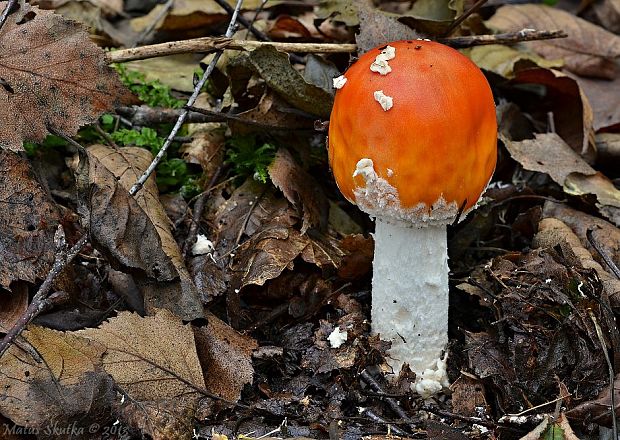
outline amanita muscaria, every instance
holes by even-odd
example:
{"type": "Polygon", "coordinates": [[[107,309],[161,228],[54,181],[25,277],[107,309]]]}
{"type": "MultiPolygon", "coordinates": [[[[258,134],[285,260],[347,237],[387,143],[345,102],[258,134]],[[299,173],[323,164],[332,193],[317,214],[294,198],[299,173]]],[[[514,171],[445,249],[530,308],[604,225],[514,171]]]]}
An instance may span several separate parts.
{"type": "Polygon", "coordinates": [[[448,276],[446,226],[475,207],[495,168],[497,127],[494,101],[488,82],[475,64],[456,50],[435,42],[412,40],[392,42],[364,53],[334,84],[337,89],[329,126],[329,161],[338,187],[346,198],[376,219],[372,290],[372,331],[392,343],[388,362],[397,373],[406,361],[417,376],[415,389],[425,397],[439,391],[448,384],[443,353],[448,341],[448,276]]]}

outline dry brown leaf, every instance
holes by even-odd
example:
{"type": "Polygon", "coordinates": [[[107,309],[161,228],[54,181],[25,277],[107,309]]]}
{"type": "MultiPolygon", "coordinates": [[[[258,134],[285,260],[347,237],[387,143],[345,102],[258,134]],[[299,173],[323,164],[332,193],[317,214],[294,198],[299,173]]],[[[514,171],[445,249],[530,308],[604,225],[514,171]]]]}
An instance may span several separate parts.
{"type": "MultiPolygon", "coordinates": [[[[80,126],[93,122],[105,111],[130,100],[130,94],[119,81],[115,72],[108,66],[104,51],[91,42],[88,35],[78,23],[67,20],[59,15],[33,7],[34,18],[21,24],[16,24],[17,14],[10,15],[0,34],[1,79],[0,96],[3,104],[0,108],[0,148],[18,151],[23,149],[22,144],[24,140],[40,142],[48,135],[48,127],[70,136],[75,134],[80,126]]],[[[4,10],[7,2],[0,2],[0,10],[4,10]]]]}
{"type": "Polygon", "coordinates": [[[602,79],[590,78],[575,76],[575,79],[587,97],[593,109],[593,129],[598,130],[620,124],[620,93],[614,91],[620,90],[620,73],[611,81],[602,79]]]}
{"type": "Polygon", "coordinates": [[[38,279],[44,279],[53,263],[55,251],[54,235],[61,218],[58,209],[37,179],[28,160],[13,152],[0,150],[0,199],[2,203],[0,213],[0,257],[3,261],[0,265],[0,286],[7,290],[12,281],[21,280],[33,283],[38,279]]]}
{"type": "Polygon", "coordinates": [[[611,181],[591,167],[582,159],[555,133],[537,134],[535,139],[530,139],[519,142],[511,141],[501,134],[500,137],[513,158],[517,161],[526,169],[548,174],[557,184],[561,185],[567,194],[576,195],[595,194],[598,201],[596,205],[600,212],[615,224],[620,226],[620,190],[616,189],[611,181]]]}
{"type": "MultiPolygon", "coordinates": [[[[612,419],[610,409],[611,405],[610,387],[608,387],[598,395],[596,399],[581,403],[565,413],[568,419],[590,423],[593,421],[598,424],[608,427],[612,427],[612,419]]],[[[616,416],[620,415],[620,375],[616,375],[613,384],[614,392],[615,412],[616,416]]]]}
{"type": "Polygon", "coordinates": [[[80,199],[79,211],[89,230],[92,242],[102,251],[123,267],[144,272],[149,279],[145,288],[145,300],[147,308],[166,308],[187,321],[203,316],[202,306],[196,289],[188,272],[178,246],[170,230],[170,222],[159,200],[154,175],[147,181],[141,191],[134,197],[129,196],[128,191],[151,162],[151,153],[144,149],[135,147],[128,147],[117,150],[103,145],[93,145],[87,149],[87,154],[81,157],[77,177],[80,199]]]}
{"type": "Polygon", "coordinates": [[[207,390],[229,401],[237,401],[241,395],[241,391],[245,384],[251,384],[254,376],[254,370],[252,364],[252,352],[258,348],[257,342],[253,339],[239,333],[212,314],[207,314],[208,326],[194,329],[198,354],[203,370],[207,390]]]}
{"type": "Polygon", "coordinates": [[[277,152],[274,160],[268,168],[269,175],[274,185],[281,190],[287,200],[303,212],[301,232],[303,235],[310,227],[321,229],[326,227],[329,205],[328,201],[319,184],[315,181],[313,177],[300,167],[287,149],[280,148],[277,152]]]}
{"type": "Polygon", "coordinates": [[[549,7],[542,5],[528,4],[526,5],[506,5],[498,9],[495,15],[487,21],[487,25],[502,32],[515,32],[527,28],[533,28],[539,30],[563,30],[568,34],[568,38],[529,42],[529,47],[547,59],[563,59],[568,70],[579,75],[613,79],[618,71],[613,60],[620,55],[620,37],[574,15],[556,8],[549,7]]]}
{"type": "Polygon", "coordinates": [[[518,70],[512,82],[516,84],[530,84],[541,85],[545,87],[545,100],[536,100],[529,112],[536,115],[539,119],[547,121],[549,111],[552,113],[555,130],[570,146],[574,150],[590,162],[594,161],[596,153],[594,147],[593,114],[589,101],[575,80],[558,71],[539,68],[518,70]]]}
{"type": "Polygon", "coordinates": [[[603,27],[616,34],[620,33],[620,0],[602,0],[592,3],[592,9],[595,16],[603,27]]]}
{"type": "Polygon", "coordinates": [[[109,408],[113,398],[112,382],[102,367],[102,357],[106,347],[72,333],[65,333],[31,325],[23,334],[25,341],[11,346],[7,352],[0,360],[0,412],[18,425],[38,429],[43,433],[52,426],[52,422],[62,428],[74,423],[84,431],[81,436],[59,435],[50,435],[46,438],[74,438],[85,439],[92,438],[93,433],[87,429],[91,423],[105,424],[110,421],[111,414],[109,408]],[[31,348],[24,351],[23,346],[31,348]]]}
{"type": "Polygon", "coordinates": [[[0,331],[5,333],[14,326],[28,306],[28,301],[29,297],[27,284],[23,282],[12,283],[11,291],[4,291],[0,290],[0,331]]]}
{"type": "Polygon", "coordinates": [[[620,281],[608,273],[598,262],[594,260],[592,254],[586,249],[572,229],[559,219],[553,218],[544,218],[539,224],[539,230],[534,239],[533,245],[538,248],[551,248],[557,245],[568,247],[569,250],[575,255],[582,267],[594,270],[600,278],[603,288],[611,303],[615,307],[620,306],[620,281]]]}
{"type": "Polygon", "coordinates": [[[198,359],[193,332],[190,325],[183,325],[182,321],[167,310],[159,310],[155,316],[143,317],[132,313],[124,312],[104,323],[98,328],[79,331],[77,335],[104,346],[103,368],[127,395],[127,399],[120,408],[120,412],[128,424],[140,429],[155,439],[164,440],[190,439],[192,430],[192,418],[196,403],[205,392],[205,383],[202,370],[198,359]]]}

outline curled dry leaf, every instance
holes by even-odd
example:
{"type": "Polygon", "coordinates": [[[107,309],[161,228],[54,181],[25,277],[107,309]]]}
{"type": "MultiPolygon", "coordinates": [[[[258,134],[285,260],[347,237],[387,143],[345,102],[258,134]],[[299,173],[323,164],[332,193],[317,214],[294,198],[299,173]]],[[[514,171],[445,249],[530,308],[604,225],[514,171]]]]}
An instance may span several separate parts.
{"type": "Polygon", "coordinates": [[[486,22],[489,27],[504,32],[515,32],[527,28],[542,30],[560,29],[566,31],[568,38],[551,40],[535,41],[528,43],[535,52],[548,59],[563,59],[568,70],[579,75],[611,79],[616,76],[617,70],[614,59],[620,56],[620,37],[574,15],[556,8],[549,7],[542,5],[528,4],[526,5],[506,5],[501,7],[492,18],[486,22]]]}
{"type": "Polygon", "coordinates": [[[303,212],[302,218],[303,222],[301,229],[302,235],[311,227],[322,229],[326,227],[329,205],[328,201],[320,186],[311,175],[299,166],[291,154],[287,149],[281,148],[277,152],[274,160],[268,169],[269,175],[274,185],[281,190],[287,200],[303,212]]]}
{"type": "Polygon", "coordinates": [[[589,101],[576,81],[558,71],[539,68],[519,69],[511,83],[527,85],[531,84],[545,86],[545,100],[534,100],[534,106],[527,109],[531,114],[535,114],[539,120],[546,121],[550,111],[553,118],[555,130],[561,138],[565,140],[568,145],[588,161],[593,163],[596,153],[594,147],[593,114],[589,101]]]}
{"type": "Polygon", "coordinates": [[[595,194],[598,201],[596,205],[600,212],[615,224],[620,226],[620,190],[616,189],[611,181],[591,167],[576,153],[555,133],[537,134],[535,138],[519,142],[511,141],[504,136],[500,137],[513,158],[519,162],[525,169],[546,173],[558,184],[562,186],[566,193],[573,195],[595,194]]]}
{"type": "MultiPolygon", "coordinates": [[[[596,251],[592,250],[585,236],[586,232],[584,228],[593,228],[598,243],[605,249],[605,243],[599,237],[609,237],[612,243],[617,245],[618,241],[614,243],[612,239],[620,240],[620,232],[612,225],[602,220],[557,204],[546,203],[544,211],[545,218],[540,221],[538,228],[538,232],[534,238],[533,245],[540,248],[552,248],[557,245],[569,250],[577,259],[581,267],[594,270],[600,279],[605,293],[613,307],[620,307],[620,281],[609,273],[608,269],[599,263],[596,251]]],[[[615,252],[610,252],[610,256],[616,256],[615,252]]]]}
{"type": "Polygon", "coordinates": [[[128,147],[117,150],[103,145],[93,145],[81,156],[77,177],[79,196],[79,212],[90,233],[92,242],[114,262],[124,268],[146,274],[148,287],[144,289],[147,308],[166,308],[186,320],[202,317],[203,313],[198,294],[185,265],[178,246],[170,230],[170,222],[159,200],[157,187],[153,175],[145,184],[142,190],[133,198],[127,192],[151,162],[152,154],[143,148],[128,147]]]}
{"type": "MultiPolygon", "coordinates": [[[[37,279],[45,278],[54,260],[55,249],[54,236],[60,221],[59,211],[43,187],[38,181],[28,159],[13,152],[0,150],[0,197],[2,201],[0,213],[0,257],[2,261],[0,265],[0,287],[8,289],[11,282],[19,280],[35,283],[37,279]]],[[[3,125],[0,130],[7,127],[3,125]]]]}
{"type": "Polygon", "coordinates": [[[252,383],[254,372],[252,364],[252,352],[258,348],[258,344],[254,339],[241,334],[210,313],[207,317],[208,326],[194,329],[198,354],[203,369],[207,390],[229,401],[237,401],[241,395],[241,391],[245,384],[252,383]]]}
{"type": "MultiPolygon", "coordinates": [[[[71,438],[90,439],[87,427],[92,423],[107,424],[111,415],[109,408],[113,398],[112,382],[102,366],[102,357],[105,350],[104,346],[71,333],[64,333],[36,326],[32,326],[22,334],[26,342],[11,346],[7,352],[0,360],[0,412],[18,425],[39,430],[43,433],[50,428],[52,420],[59,427],[69,426],[73,423],[84,431],[81,436],[71,438]]],[[[69,432],[64,436],[50,435],[46,438],[70,438],[69,432]]]]}
{"type": "Polygon", "coordinates": [[[477,46],[463,51],[477,66],[485,70],[496,73],[506,78],[513,78],[515,75],[515,66],[533,65],[545,68],[558,68],[563,66],[563,60],[548,60],[532,52],[527,51],[523,48],[517,48],[510,46],[492,44],[494,45],[487,45],[477,46]]]}
{"type": "Polygon", "coordinates": [[[183,325],[182,320],[166,310],[159,310],[155,316],[145,317],[130,313],[124,312],[104,323],[99,328],[82,330],[75,334],[106,348],[103,358],[103,367],[127,397],[117,410],[126,423],[143,431],[155,439],[164,440],[187,439],[191,434],[193,413],[198,399],[205,394],[205,384],[201,367],[197,355],[193,331],[190,325],[183,325]]]}
{"type": "Polygon", "coordinates": [[[575,77],[576,81],[584,92],[592,106],[593,110],[593,126],[596,131],[609,127],[620,125],[620,93],[615,93],[611,92],[620,89],[620,72],[613,81],[593,78],[575,77]]]}
{"type": "Polygon", "coordinates": [[[11,291],[6,291],[0,290],[0,332],[5,333],[15,325],[15,324],[28,307],[28,301],[29,297],[27,284],[23,282],[17,282],[12,284],[11,291]]]}
{"type": "MultiPolygon", "coordinates": [[[[107,64],[104,51],[91,42],[88,35],[78,23],[65,19],[59,15],[33,7],[34,18],[17,24],[17,14],[10,15],[6,23],[0,31],[0,56],[2,60],[0,67],[0,98],[3,103],[0,107],[0,148],[18,151],[23,149],[23,141],[41,142],[46,136],[50,127],[69,136],[76,134],[80,126],[93,122],[105,111],[131,100],[131,96],[118,79],[117,75],[107,64]]],[[[4,10],[8,2],[0,2],[0,10],[4,10]]]]}
{"type": "Polygon", "coordinates": [[[360,55],[379,45],[392,41],[404,39],[413,39],[421,37],[419,33],[404,24],[399,22],[397,14],[390,14],[376,9],[372,1],[368,0],[360,0],[355,3],[358,10],[360,32],[355,37],[358,48],[358,52],[360,55]]]}
{"type": "Polygon", "coordinates": [[[263,46],[247,54],[242,54],[234,59],[235,66],[244,65],[253,70],[264,79],[266,83],[286,101],[297,108],[311,114],[326,118],[330,115],[333,99],[332,95],[325,90],[307,82],[298,71],[294,69],[289,60],[288,54],[280,52],[271,46],[263,46]]]}

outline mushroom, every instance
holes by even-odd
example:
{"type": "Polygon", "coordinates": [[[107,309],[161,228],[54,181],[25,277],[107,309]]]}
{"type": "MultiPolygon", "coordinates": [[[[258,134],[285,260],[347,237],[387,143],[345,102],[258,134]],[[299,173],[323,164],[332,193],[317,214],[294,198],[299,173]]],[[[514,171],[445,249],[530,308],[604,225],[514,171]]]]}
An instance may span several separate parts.
{"type": "Polygon", "coordinates": [[[494,101],[488,82],[475,64],[456,50],[435,42],[415,40],[391,42],[386,46],[375,48],[360,57],[344,74],[346,81],[336,93],[329,126],[329,162],[339,188],[345,197],[376,219],[372,288],[372,332],[391,342],[388,363],[397,374],[405,362],[416,374],[415,390],[425,398],[447,386],[446,355],[448,320],[448,277],[446,225],[464,217],[475,206],[490,180],[495,167],[497,127],[494,101]]]}

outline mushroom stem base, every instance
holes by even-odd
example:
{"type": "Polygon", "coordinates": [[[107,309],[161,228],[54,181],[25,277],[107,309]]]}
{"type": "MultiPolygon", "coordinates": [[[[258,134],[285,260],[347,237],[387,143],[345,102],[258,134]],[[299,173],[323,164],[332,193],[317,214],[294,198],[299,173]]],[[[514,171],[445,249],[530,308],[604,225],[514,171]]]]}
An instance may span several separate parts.
{"type": "MultiPolygon", "coordinates": [[[[447,234],[445,225],[431,225],[420,228],[398,226],[377,217],[376,224],[372,288],[372,330],[374,334],[380,334],[382,340],[390,341],[392,345],[389,354],[388,362],[397,375],[400,371],[403,363],[408,363],[412,371],[416,373],[418,380],[439,369],[438,361],[448,342],[448,277],[447,234]]],[[[447,379],[437,380],[439,389],[447,384],[447,379]]]]}

